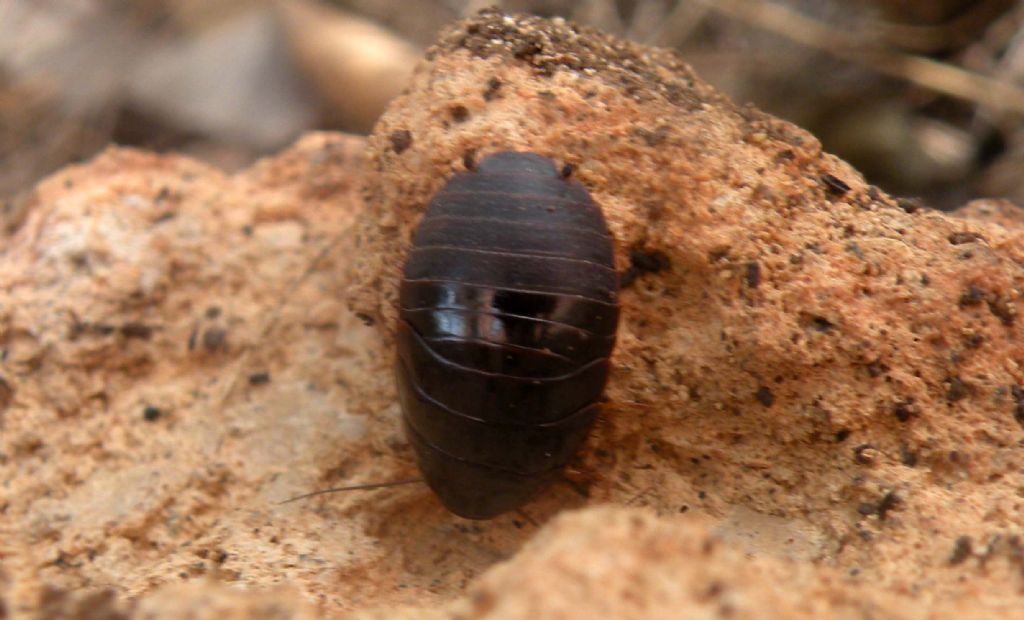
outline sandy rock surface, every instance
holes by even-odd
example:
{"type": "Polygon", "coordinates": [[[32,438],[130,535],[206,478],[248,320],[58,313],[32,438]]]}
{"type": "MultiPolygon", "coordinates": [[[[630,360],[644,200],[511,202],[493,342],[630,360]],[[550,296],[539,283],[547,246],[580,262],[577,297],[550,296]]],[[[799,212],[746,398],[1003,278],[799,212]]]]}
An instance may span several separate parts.
{"type": "Polygon", "coordinates": [[[315,617],[348,613],[367,618],[706,617],[992,618],[1024,615],[1024,400],[1020,317],[1024,229],[1013,205],[978,202],[951,217],[883,194],[804,131],[719,96],[671,53],[634,46],[562,23],[485,14],[447,30],[368,140],[313,134],[279,156],[232,177],[182,158],[115,149],[41,183],[23,220],[4,223],[0,262],[0,616],[141,617],[315,617]],[[426,201],[463,162],[502,149],[532,150],[573,166],[610,220],[624,281],[622,325],[604,414],[569,476],[517,513],[480,523],[452,517],[419,485],[277,505],[281,499],[326,486],[411,478],[416,470],[400,430],[391,373],[393,306],[403,251],[426,201]]]}

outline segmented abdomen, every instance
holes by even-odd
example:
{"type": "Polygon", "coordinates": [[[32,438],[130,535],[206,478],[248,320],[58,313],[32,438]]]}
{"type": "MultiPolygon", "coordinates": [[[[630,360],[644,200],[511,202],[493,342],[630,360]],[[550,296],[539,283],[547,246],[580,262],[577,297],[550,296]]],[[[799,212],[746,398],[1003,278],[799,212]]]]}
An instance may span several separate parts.
{"type": "Polygon", "coordinates": [[[608,357],[614,345],[618,316],[618,278],[614,269],[612,241],[601,212],[581,183],[560,178],[551,161],[535,154],[503,152],[484,159],[476,171],[458,174],[434,197],[414,235],[401,285],[397,375],[405,425],[427,481],[450,510],[466,517],[487,518],[519,506],[567,462],[589,433],[608,374],[608,357]]]}

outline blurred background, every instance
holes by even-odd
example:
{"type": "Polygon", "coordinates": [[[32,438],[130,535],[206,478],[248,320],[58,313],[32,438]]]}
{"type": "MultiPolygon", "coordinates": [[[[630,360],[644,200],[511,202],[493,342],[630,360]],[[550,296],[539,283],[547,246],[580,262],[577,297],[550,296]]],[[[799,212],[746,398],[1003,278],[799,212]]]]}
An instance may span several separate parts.
{"type": "Polygon", "coordinates": [[[487,6],[548,16],[563,16],[639,42],[675,48],[705,78],[739,102],[750,102],[818,134],[827,149],[854,163],[875,183],[896,195],[920,197],[937,208],[952,208],[973,197],[1006,197],[1024,206],[1024,2],[1017,0],[85,0],[0,0],[0,206],[7,214],[18,209],[37,180],[65,164],[87,159],[110,142],[190,155],[230,171],[285,146],[306,130],[324,128],[367,134],[388,100],[400,92],[414,63],[445,24],[487,6]]]}

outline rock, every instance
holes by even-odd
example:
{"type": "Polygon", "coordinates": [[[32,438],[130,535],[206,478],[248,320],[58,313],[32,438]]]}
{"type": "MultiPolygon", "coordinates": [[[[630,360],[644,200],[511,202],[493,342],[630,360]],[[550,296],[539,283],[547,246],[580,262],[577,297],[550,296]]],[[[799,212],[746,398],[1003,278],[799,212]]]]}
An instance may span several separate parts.
{"type": "MultiPolygon", "coordinates": [[[[387,329],[392,324],[395,283],[409,235],[427,201],[469,153],[479,159],[499,149],[531,150],[571,165],[605,211],[617,241],[619,268],[624,272],[657,254],[670,268],[639,275],[622,295],[623,317],[607,407],[579,466],[601,476],[590,488],[590,501],[646,503],[664,514],[693,509],[722,519],[740,507],[798,523],[817,548],[815,558],[893,591],[943,587],[943,600],[977,596],[980,583],[944,566],[960,535],[999,541],[1010,535],[1022,503],[1013,482],[1023,464],[1019,314],[1022,277],[1017,230],[907,206],[866,184],[859,173],[822,150],[815,137],[755,109],[732,104],[691,73],[676,55],[606,38],[563,23],[486,14],[447,31],[416,72],[408,92],[394,101],[368,142],[367,208],[357,220],[362,251],[352,265],[351,305],[387,329]],[[871,445],[870,465],[856,448],[871,445]]],[[[1019,571],[1006,566],[1007,583],[985,582],[990,595],[1021,584],[1019,571]]]]}
{"type": "Polygon", "coordinates": [[[673,619],[681,617],[744,618],[764,617],[765,610],[771,610],[771,617],[895,617],[909,601],[875,589],[856,579],[846,579],[834,570],[805,563],[781,562],[770,556],[751,557],[717,538],[693,518],[657,517],[652,512],[614,507],[596,507],[560,516],[529,542],[511,562],[495,567],[470,587],[465,598],[451,606],[452,617],[519,619],[538,618],[658,618],[673,619]],[[831,600],[822,600],[823,591],[829,591],[831,600]]]}
{"type": "Polygon", "coordinates": [[[275,4],[292,57],[322,98],[329,104],[330,112],[342,128],[359,133],[368,133],[389,101],[401,92],[421,54],[419,50],[394,33],[341,8],[309,0],[294,0],[275,4]]]}
{"type": "Polygon", "coordinates": [[[370,446],[398,433],[391,416],[355,393],[391,385],[363,370],[370,356],[383,355],[371,331],[340,306],[336,280],[349,249],[341,241],[356,210],[361,139],[312,134],[286,153],[233,177],[182,158],[112,148],[85,166],[69,168],[39,186],[23,222],[3,243],[0,294],[4,398],[0,400],[1,557],[11,585],[0,589],[8,610],[29,610],[59,603],[64,610],[83,607],[66,593],[116,588],[120,604],[165,584],[209,578],[234,584],[269,585],[305,573],[319,580],[327,561],[357,564],[357,550],[372,556],[370,539],[355,529],[325,542],[293,539],[294,514],[321,520],[306,508],[276,508],[275,502],[319,484],[319,475],[337,469],[350,473],[346,446],[370,446]],[[252,383],[250,376],[266,372],[272,381],[252,383]],[[381,422],[368,430],[371,417],[381,422]]]}
{"type": "Polygon", "coordinates": [[[14,615],[80,615],[93,608],[111,617],[168,618],[197,613],[380,618],[578,616],[663,617],[1014,617],[1024,612],[1020,484],[1024,415],[1019,328],[1022,229],[1005,204],[947,215],[885,195],[799,129],[717,95],[671,53],[628,44],[562,22],[485,13],[448,29],[370,137],[363,164],[360,139],[318,133],[233,177],[183,158],[116,149],[41,183],[0,248],[0,397],[0,607],[14,615]],[[630,273],[607,407],[568,484],[553,486],[519,512],[481,523],[454,518],[420,485],[333,495],[281,505],[277,502],[317,488],[411,478],[415,466],[400,431],[391,372],[394,292],[408,235],[430,195],[472,155],[510,148],[535,150],[570,165],[602,206],[617,240],[619,269],[630,273]]]}

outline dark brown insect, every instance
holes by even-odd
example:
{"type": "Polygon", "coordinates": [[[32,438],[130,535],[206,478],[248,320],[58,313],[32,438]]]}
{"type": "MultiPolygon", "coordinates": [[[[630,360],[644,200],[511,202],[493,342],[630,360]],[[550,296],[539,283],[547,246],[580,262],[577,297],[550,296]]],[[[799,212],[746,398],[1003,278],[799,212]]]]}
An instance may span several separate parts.
{"type": "Polygon", "coordinates": [[[618,279],[613,262],[613,242],[601,211],[580,182],[560,176],[551,160],[531,153],[501,152],[485,158],[474,171],[456,174],[432,200],[413,237],[400,288],[397,377],[406,432],[428,484],[450,511],[468,518],[489,518],[516,508],[557,475],[585,439],[595,419],[606,380],[618,322],[618,279]]]}

